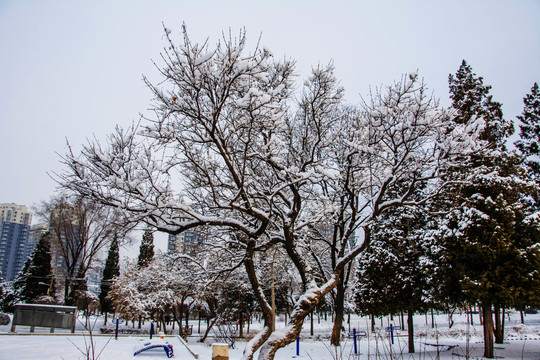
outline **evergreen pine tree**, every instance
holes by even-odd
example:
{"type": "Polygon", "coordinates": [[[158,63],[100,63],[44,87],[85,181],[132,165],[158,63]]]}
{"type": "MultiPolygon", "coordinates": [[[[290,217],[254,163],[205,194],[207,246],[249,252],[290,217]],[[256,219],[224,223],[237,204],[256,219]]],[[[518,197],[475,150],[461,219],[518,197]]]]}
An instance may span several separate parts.
{"type": "Polygon", "coordinates": [[[103,272],[101,284],[101,291],[99,297],[101,307],[101,311],[107,314],[108,313],[113,311],[110,300],[106,298],[108,294],[110,288],[112,284],[112,280],[119,275],[119,248],[118,239],[115,234],[111,243],[103,272]]]}
{"type": "Polygon", "coordinates": [[[455,75],[449,74],[450,97],[453,102],[453,108],[457,111],[454,121],[459,124],[464,124],[474,117],[482,117],[485,121],[485,128],[481,135],[481,139],[486,141],[494,147],[502,149],[505,148],[505,143],[507,139],[514,131],[512,122],[506,121],[503,117],[501,103],[493,101],[492,97],[489,93],[491,86],[483,84],[483,77],[478,77],[472,70],[471,66],[464,60],[455,75]]]}
{"type": "Polygon", "coordinates": [[[533,174],[538,182],[540,182],[540,144],[540,92],[538,84],[536,82],[531,89],[531,93],[526,95],[527,96],[523,99],[524,105],[523,115],[517,116],[521,123],[520,128],[520,140],[517,141],[515,145],[526,159],[525,162],[531,174],[533,174]]]}
{"type": "Polygon", "coordinates": [[[372,230],[371,245],[360,257],[357,275],[357,282],[355,290],[355,300],[360,311],[373,316],[379,316],[403,312],[407,314],[409,342],[409,353],[415,353],[414,338],[413,316],[414,312],[424,310],[430,305],[431,282],[429,278],[431,264],[428,260],[427,254],[430,248],[425,229],[427,225],[428,218],[426,214],[418,209],[411,209],[393,208],[378,217],[372,230]]]}
{"type": "MultiPolygon", "coordinates": [[[[527,94],[523,100],[524,106],[522,115],[517,117],[521,121],[520,130],[520,138],[515,144],[522,156],[526,167],[530,175],[534,177],[536,182],[540,187],[540,147],[539,143],[540,139],[540,92],[538,83],[534,83],[530,94],[527,94]]],[[[540,231],[537,226],[533,226],[535,222],[528,219],[536,219],[531,215],[527,220],[517,224],[516,231],[524,245],[526,257],[528,261],[520,264],[524,267],[522,273],[529,271],[530,274],[536,274],[540,268],[540,257],[538,254],[537,246],[540,242],[540,231]]],[[[526,306],[540,307],[540,291],[529,291],[520,294],[516,301],[516,307],[521,310],[526,306]]],[[[539,280],[537,276],[528,276],[520,279],[525,284],[521,287],[529,289],[540,289],[539,280]]],[[[531,202],[530,206],[532,215],[535,211],[538,212],[540,201],[538,194],[531,202]]]]}
{"type": "MultiPolygon", "coordinates": [[[[525,260],[520,254],[526,244],[521,243],[515,228],[517,224],[524,221],[527,207],[523,200],[532,189],[527,183],[526,175],[517,156],[506,149],[505,143],[513,131],[513,125],[503,118],[500,103],[493,101],[489,91],[491,87],[483,84],[483,79],[475,75],[469,65],[464,60],[456,75],[449,75],[450,91],[456,113],[455,122],[459,124],[473,117],[481,117],[486,124],[480,136],[487,144],[486,149],[477,153],[472,159],[472,167],[468,169],[458,169],[457,174],[462,185],[453,189],[455,197],[444,227],[445,233],[442,248],[445,294],[456,304],[480,302],[484,316],[484,356],[490,358],[494,357],[493,342],[493,306],[497,316],[498,309],[514,305],[512,300],[519,291],[514,287],[518,282],[505,275],[512,272],[514,276],[525,276],[516,265],[525,260]]],[[[495,334],[498,343],[502,341],[502,325],[500,316],[496,317],[496,325],[495,334]]]]}
{"type": "Polygon", "coordinates": [[[54,297],[54,282],[52,281],[53,275],[52,273],[51,260],[50,235],[47,233],[42,235],[36,246],[29,257],[14,283],[14,289],[18,296],[19,300],[28,303],[33,303],[38,298],[42,296],[50,296],[54,297]]]}
{"type": "Polygon", "coordinates": [[[140,251],[137,264],[140,267],[144,267],[148,265],[152,260],[154,256],[153,232],[149,229],[146,229],[143,235],[142,240],[140,247],[140,251]]]}

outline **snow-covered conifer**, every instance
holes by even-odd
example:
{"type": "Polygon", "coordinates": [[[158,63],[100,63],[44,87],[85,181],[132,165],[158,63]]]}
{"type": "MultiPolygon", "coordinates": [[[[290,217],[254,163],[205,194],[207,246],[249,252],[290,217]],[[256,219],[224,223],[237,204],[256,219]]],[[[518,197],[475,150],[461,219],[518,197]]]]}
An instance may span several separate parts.
{"type": "Polygon", "coordinates": [[[17,277],[14,283],[14,287],[19,296],[19,300],[26,303],[33,303],[38,297],[45,296],[50,296],[54,298],[55,292],[54,282],[52,281],[53,275],[51,263],[51,240],[50,233],[46,233],[41,236],[37,244],[28,259],[24,267],[17,277]]]}
{"type": "Polygon", "coordinates": [[[453,107],[457,112],[454,121],[459,124],[463,124],[476,117],[483,118],[485,122],[485,127],[482,132],[481,139],[488,141],[490,145],[500,148],[505,148],[505,144],[508,137],[512,134],[514,130],[512,122],[504,119],[500,102],[493,101],[490,91],[491,86],[484,84],[483,78],[478,76],[472,71],[472,67],[464,60],[455,75],[449,74],[450,97],[453,102],[453,107]]]}
{"type": "Polygon", "coordinates": [[[154,256],[154,238],[152,230],[147,229],[143,234],[137,263],[139,267],[144,267],[148,265],[152,260],[154,256]]]}
{"type": "Polygon", "coordinates": [[[489,93],[490,87],[483,84],[483,79],[475,75],[469,65],[464,61],[455,76],[450,75],[450,91],[453,105],[457,112],[454,121],[458,124],[467,118],[482,118],[485,124],[480,137],[487,142],[487,146],[472,156],[473,166],[466,168],[452,168],[455,185],[446,205],[449,212],[441,227],[443,237],[440,269],[443,274],[443,291],[453,303],[461,305],[480,302],[484,313],[484,327],[485,357],[493,357],[493,306],[498,316],[495,317],[495,332],[497,343],[502,341],[502,324],[499,313],[500,308],[515,306],[516,295],[530,286],[520,280],[526,275],[523,270],[531,264],[525,255],[530,247],[530,239],[525,241],[517,230],[526,227],[531,209],[528,199],[537,191],[534,183],[528,179],[518,156],[505,147],[513,128],[511,122],[503,119],[499,103],[493,101],[489,93]],[[524,269],[520,266],[528,262],[524,269]]]}
{"type": "Polygon", "coordinates": [[[536,177],[537,181],[540,177],[540,163],[539,159],[540,153],[540,93],[538,83],[535,83],[531,89],[531,93],[526,95],[527,96],[523,99],[524,107],[522,115],[518,116],[518,120],[520,120],[520,139],[515,143],[522,155],[526,158],[525,162],[531,173],[536,177]]]}
{"type": "Polygon", "coordinates": [[[106,260],[105,265],[102,276],[101,285],[101,290],[99,295],[99,299],[101,308],[101,312],[107,313],[115,311],[113,310],[110,300],[107,297],[110,288],[112,284],[112,280],[120,274],[119,263],[119,249],[118,238],[115,234],[111,243],[106,260]]]}
{"type": "MultiPolygon", "coordinates": [[[[431,239],[428,226],[430,219],[428,212],[420,208],[393,208],[379,215],[375,221],[371,231],[371,246],[359,256],[354,292],[357,307],[362,313],[377,316],[392,314],[406,313],[408,318],[409,353],[415,353],[414,340],[414,329],[412,319],[413,314],[418,311],[424,311],[433,306],[433,295],[434,290],[430,275],[433,271],[433,263],[431,259],[431,239]]],[[[416,196],[422,197],[421,190],[416,196]]]]}

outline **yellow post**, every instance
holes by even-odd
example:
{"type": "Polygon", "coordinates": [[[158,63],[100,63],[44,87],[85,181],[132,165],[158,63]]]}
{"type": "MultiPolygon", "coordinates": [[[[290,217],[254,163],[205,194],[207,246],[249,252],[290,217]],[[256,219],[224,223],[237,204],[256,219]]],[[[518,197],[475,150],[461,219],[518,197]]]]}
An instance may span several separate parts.
{"type": "Polygon", "coordinates": [[[216,343],[212,344],[212,360],[229,360],[228,350],[228,346],[227,344],[219,343],[216,343]]]}

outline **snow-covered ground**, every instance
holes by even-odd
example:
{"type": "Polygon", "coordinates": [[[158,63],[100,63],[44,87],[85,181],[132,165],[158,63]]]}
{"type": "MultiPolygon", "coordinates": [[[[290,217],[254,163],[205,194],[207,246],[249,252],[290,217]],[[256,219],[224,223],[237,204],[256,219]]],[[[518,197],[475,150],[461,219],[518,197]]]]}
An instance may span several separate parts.
{"type": "MultiPolygon", "coordinates": [[[[331,330],[331,321],[314,319],[314,336],[310,336],[310,322],[305,323],[299,344],[299,356],[296,355],[298,345],[294,343],[278,351],[276,359],[399,359],[465,359],[468,345],[470,359],[481,359],[483,352],[482,329],[475,317],[475,325],[469,327],[468,336],[465,316],[457,314],[453,317],[455,324],[448,329],[448,315],[435,315],[435,328],[431,328],[431,318],[420,315],[415,316],[416,354],[409,354],[406,333],[398,332],[393,345],[384,329],[391,322],[400,327],[400,317],[394,317],[393,321],[386,317],[381,325],[381,321],[377,320],[378,332],[372,333],[368,331],[369,322],[367,318],[353,316],[350,324],[345,324],[346,328],[354,327],[361,331],[366,331],[367,336],[361,338],[357,343],[359,355],[354,355],[353,339],[345,339],[341,348],[337,350],[330,347],[328,338],[331,330]]],[[[47,329],[37,329],[34,334],[29,334],[29,327],[17,326],[17,334],[9,334],[10,325],[0,326],[0,359],[5,360],[15,359],[22,360],[85,359],[85,349],[93,343],[95,349],[96,359],[106,360],[143,359],[165,359],[166,355],[163,349],[150,350],[133,357],[134,353],[149,336],[121,336],[116,340],[110,336],[95,336],[91,339],[83,329],[82,324],[78,324],[75,336],[64,330],[57,330],[54,335],[50,335],[47,329]]],[[[510,360],[526,359],[540,360],[540,314],[526,315],[524,326],[519,322],[519,313],[512,313],[506,320],[506,331],[504,344],[495,344],[495,357],[510,360]]],[[[213,339],[209,339],[206,344],[198,342],[198,322],[192,321],[195,334],[189,338],[189,349],[203,360],[211,359],[213,339]]],[[[195,359],[177,337],[172,336],[164,338],[174,346],[175,359],[195,359]]],[[[230,360],[241,358],[243,343],[237,341],[235,349],[229,349],[230,360]]],[[[95,328],[103,327],[103,319],[95,319],[95,328]]],[[[250,333],[256,331],[258,324],[251,324],[250,333]]],[[[132,328],[131,324],[121,328],[132,328]]]]}

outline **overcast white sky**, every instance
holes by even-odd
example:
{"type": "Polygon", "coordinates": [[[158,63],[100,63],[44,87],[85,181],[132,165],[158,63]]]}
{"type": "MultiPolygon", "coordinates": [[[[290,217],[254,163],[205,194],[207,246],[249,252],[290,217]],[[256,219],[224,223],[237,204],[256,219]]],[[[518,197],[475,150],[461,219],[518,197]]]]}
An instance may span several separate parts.
{"type": "Polygon", "coordinates": [[[296,60],[299,74],[305,75],[313,65],[334,61],[336,73],[346,90],[348,102],[354,103],[373,86],[389,83],[403,74],[417,69],[443,104],[448,104],[448,75],[457,71],[462,59],[466,59],[478,75],[491,85],[495,100],[502,102],[505,115],[513,120],[522,110],[522,99],[535,82],[540,82],[540,0],[500,1],[362,1],[358,0],[308,1],[189,1],[185,0],[121,1],[44,1],[0,0],[0,201],[30,206],[50,197],[56,185],[46,173],[61,170],[57,153],[64,154],[66,137],[77,149],[88,137],[104,138],[118,124],[127,126],[148,108],[150,96],[141,79],[143,74],[158,80],[151,59],[157,60],[164,45],[162,22],[178,35],[184,21],[193,40],[202,41],[209,37],[212,43],[220,38],[222,30],[236,32],[244,26],[253,44],[262,35],[261,43],[280,57],[286,56],[296,60]]]}

